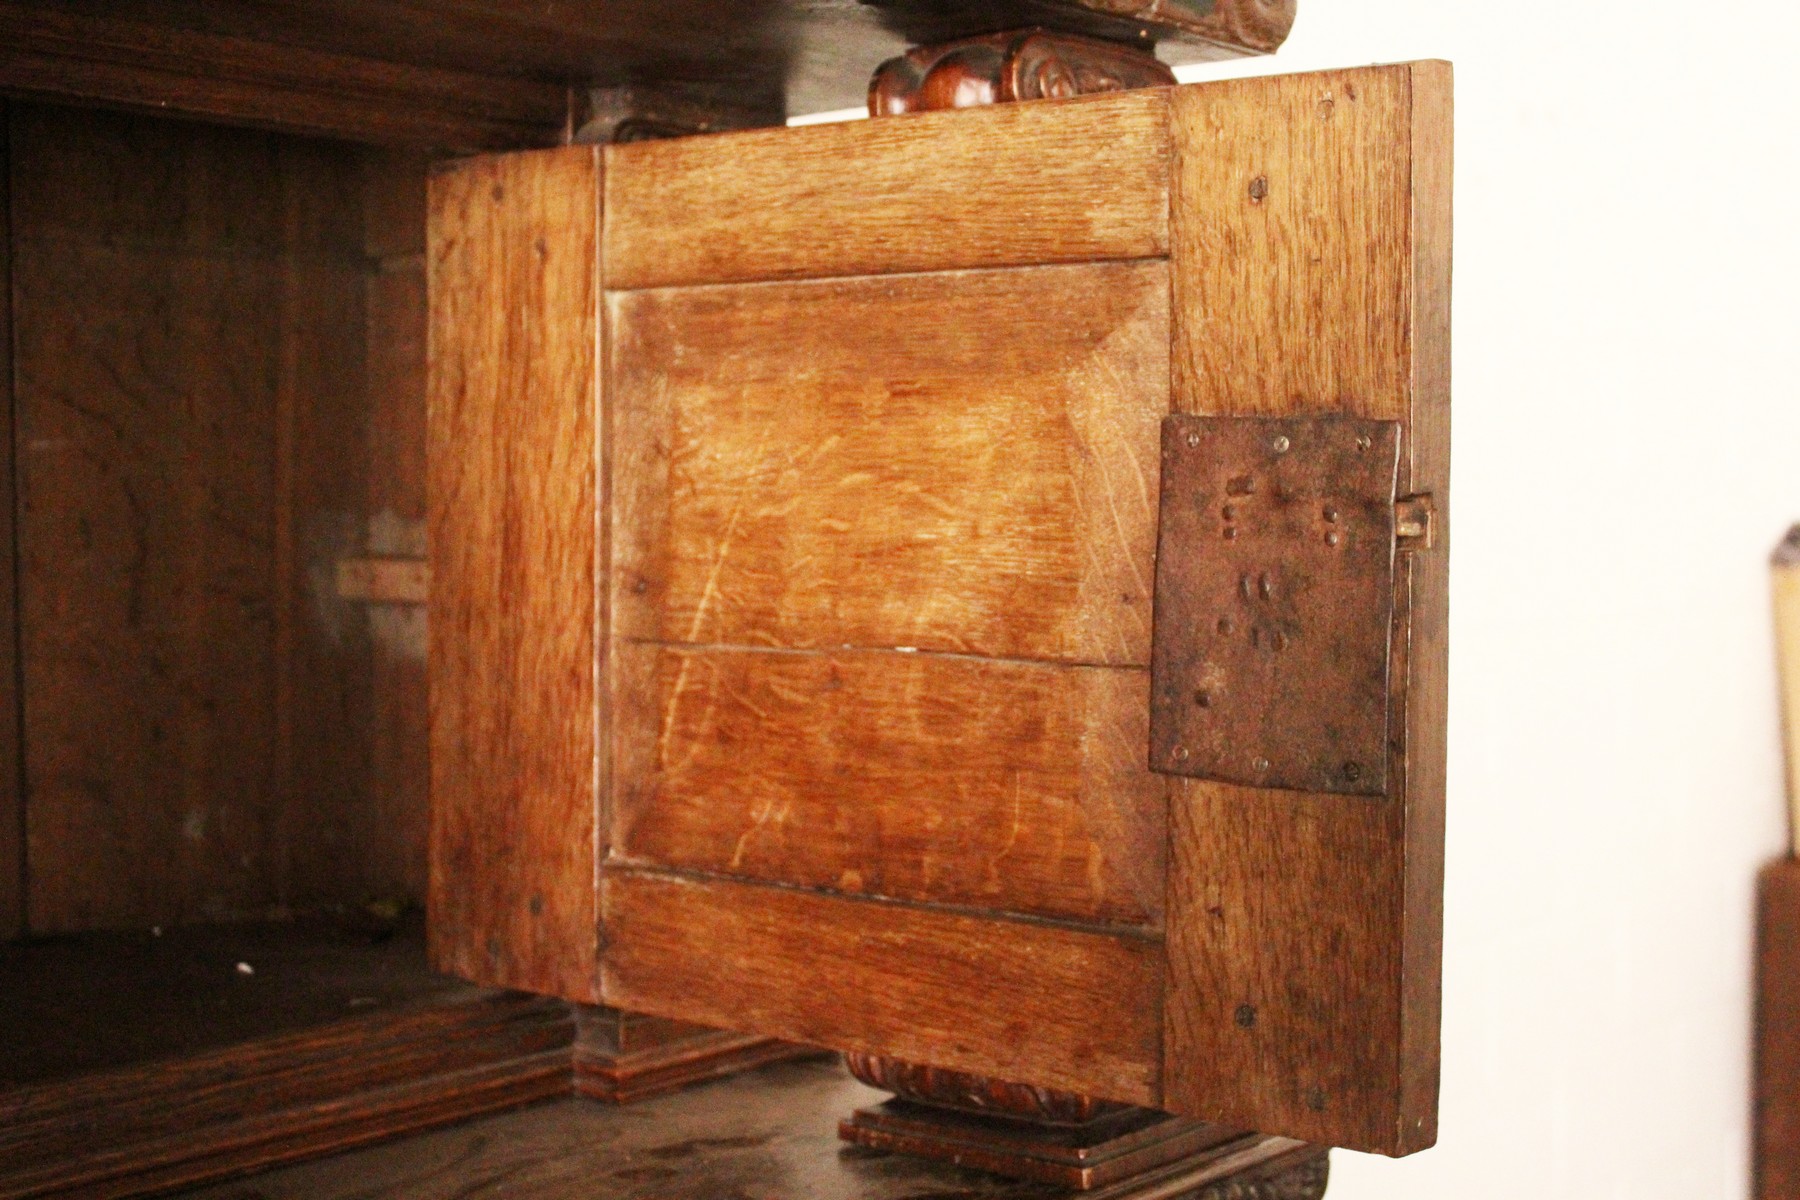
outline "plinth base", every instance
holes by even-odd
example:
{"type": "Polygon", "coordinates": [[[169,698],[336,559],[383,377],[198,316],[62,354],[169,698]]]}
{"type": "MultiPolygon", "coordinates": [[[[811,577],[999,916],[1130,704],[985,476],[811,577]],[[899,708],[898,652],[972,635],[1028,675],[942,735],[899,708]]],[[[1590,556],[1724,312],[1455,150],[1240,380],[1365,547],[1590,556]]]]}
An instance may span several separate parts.
{"type": "Polygon", "coordinates": [[[960,1112],[927,1104],[898,1099],[858,1110],[838,1126],[841,1139],[872,1149],[892,1151],[1084,1192],[1096,1200],[1167,1200],[1229,1196],[1232,1200],[1315,1200],[1323,1195],[1327,1180],[1327,1150],[1294,1140],[1241,1132],[1137,1108],[1114,1112],[1079,1125],[1059,1125],[960,1112]]]}

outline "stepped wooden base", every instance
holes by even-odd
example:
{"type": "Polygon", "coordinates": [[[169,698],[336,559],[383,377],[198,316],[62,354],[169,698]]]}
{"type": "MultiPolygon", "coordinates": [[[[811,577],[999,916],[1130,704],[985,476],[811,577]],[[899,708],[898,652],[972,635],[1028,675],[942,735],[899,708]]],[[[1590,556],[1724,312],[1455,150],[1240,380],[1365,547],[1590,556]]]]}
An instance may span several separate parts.
{"type": "Polygon", "coordinates": [[[566,1004],[533,997],[464,988],[405,1009],[371,1014],[296,1033],[256,1040],[204,1054],[0,1090],[0,1198],[73,1197],[94,1200],[140,1195],[223,1178],[567,1094],[571,1024],[566,1004]]]}
{"type": "Polygon", "coordinates": [[[844,1061],[855,1079],[896,1096],[882,1104],[860,1109],[839,1124],[839,1138],[868,1148],[896,1152],[1069,1190],[1101,1200],[1318,1200],[1328,1179],[1326,1149],[1289,1139],[1253,1134],[1069,1092],[1001,1080],[864,1053],[848,1053],[844,1061]]]}
{"type": "Polygon", "coordinates": [[[840,1123],[840,1138],[858,1145],[906,1154],[1082,1192],[1104,1200],[1157,1197],[1228,1196],[1235,1200],[1313,1200],[1325,1193],[1327,1162],[1325,1150],[1287,1139],[1248,1134],[1139,1109],[1123,1110],[1078,1126],[1062,1126],[966,1113],[898,1099],[858,1111],[840,1123]]]}
{"type": "Polygon", "coordinates": [[[577,1034],[573,1056],[575,1092],[610,1103],[626,1104],[765,1064],[823,1054],[818,1049],[762,1037],[725,1032],[676,1021],[622,1012],[614,1008],[577,1007],[577,1034]]]}
{"type": "Polygon", "coordinates": [[[417,921],[393,929],[350,931],[338,921],[311,918],[295,922],[169,930],[166,936],[111,932],[0,947],[0,1200],[42,1197],[123,1198],[204,1183],[545,1100],[580,1091],[622,1104],[759,1064],[817,1051],[601,1009],[573,1013],[564,1001],[475,987],[431,972],[417,921]]]}

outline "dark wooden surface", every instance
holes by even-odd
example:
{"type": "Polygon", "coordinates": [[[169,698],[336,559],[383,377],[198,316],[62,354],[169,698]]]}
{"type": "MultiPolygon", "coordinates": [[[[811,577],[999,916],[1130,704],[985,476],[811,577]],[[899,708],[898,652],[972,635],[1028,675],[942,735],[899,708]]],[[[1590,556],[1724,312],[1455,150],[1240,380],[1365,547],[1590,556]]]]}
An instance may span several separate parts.
{"type": "Polygon", "coordinates": [[[0,4],[0,89],[47,98],[100,102],[367,140],[474,149],[555,144],[570,126],[570,88],[650,84],[778,115],[859,106],[875,66],[914,45],[1040,25],[1151,48],[1175,62],[1274,51],[1294,21],[1294,0],[1174,0],[1149,6],[1112,0],[889,0],[834,3],[598,0],[523,8],[490,0],[335,0],[310,4],[284,0],[43,0],[0,4]]]}
{"type": "Polygon", "coordinates": [[[430,653],[432,951],[439,968],[481,981],[596,1003],[599,924],[595,881],[602,761],[598,756],[596,666],[599,650],[598,411],[600,150],[579,145],[554,151],[467,160],[433,177],[430,195],[429,547],[432,566],[430,653]]]}
{"type": "MultiPolygon", "coordinates": [[[[370,151],[362,158],[363,250],[369,269],[365,278],[367,431],[369,468],[362,506],[347,505],[365,515],[360,544],[349,549],[372,556],[422,560],[426,553],[426,381],[427,291],[425,266],[427,157],[411,152],[370,151]]],[[[361,793],[371,828],[380,832],[365,843],[366,887],[406,897],[425,896],[428,822],[427,610],[423,605],[369,604],[349,618],[366,629],[372,661],[368,783],[361,793]]]]}
{"type": "Polygon", "coordinates": [[[557,143],[567,125],[569,91],[553,84],[268,44],[254,19],[233,35],[205,31],[206,21],[183,22],[159,5],[64,5],[0,3],[0,37],[9,51],[0,61],[0,88],[37,99],[167,113],[302,134],[342,137],[365,142],[469,149],[557,143]]]}
{"type": "Polygon", "coordinates": [[[0,1086],[64,1079],[80,1073],[200,1054],[264,1036],[288,1033],[342,1018],[473,992],[469,984],[427,970],[421,923],[414,917],[389,936],[376,936],[381,930],[349,915],[296,921],[165,929],[159,937],[148,931],[83,933],[32,939],[0,947],[0,992],[8,1019],[0,1023],[0,1086]],[[254,975],[238,973],[239,962],[249,964],[254,975]]]}
{"type": "Polygon", "coordinates": [[[1754,1146],[1755,1194],[1758,1200],[1785,1200],[1800,1193],[1800,862],[1785,858],[1765,866],[1759,878],[1757,927],[1754,1095],[1754,1146]]]}
{"type": "Polygon", "coordinates": [[[603,1007],[581,1005],[576,1008],[577,1034],[573,1050],[574,1088],[579,1095],[613,1103],[630,1104],[701,1082],[773,1062],[826,1055],[830,1052],[760,1036],[736,1033],[603,1007]]]}
{"type": "Polygon", "coordinates": [[[15,103],[8,123],[14,163],[12,254],[17,402],[22,608],[31,929],[36,932],[210,920],[421,893],[424,873],[422,614],[395,618],[338,599],[331,580],[340,556],[423,548],[423,161],[336,144],[190,123],[15,103]]]}
{"type": "MultiPolygon", "coordinates": [[[[841,1145],[835,1124],[840,1116],[883,1097],[851,1079],[832,1061],[774,1066],[625,1109],[578,1100],[547,1104],[312,1163],[271,1171],[246,1181],[185,1193],[186,1200],[358,1200],[375,1195],[420,1200],[503,1195],[517,1200],[693,1200],[698,1197],[740,1200],[1075,1200],[1065,1188],[1015,1181],[940,1163],[841,1145]]],[[[1257,1180],[1257,1165],[1241,1160],[1215,1165],[1250,1170],[1230,1181],[1200,1177],[1184,1186],[1163,1179],[1152,1189],[1086,1192],[1094,1200],[1318,1200],[1325,1182],[1319,1166],[1261,1162],[1286,1178],[1257,1180]]]]}
{"type": "Polygon", "coordinates": [[[25,926],[25,817],[23,797],[24,771],[21,734],[20,635],[17,606],[16,467],[13,357],[10,121],[7,102],[0,100],[0,943],[17,935],[25,926]]]}
{"type": "Polygon", "coordinates": [[[84,934],[0,948],[0,1119],[0,1196],[121,1197],[219,1177],[567,1093],[573,1021],[563,1003],[482,989],[429,972],[417,920],[380,933],[321,922],[204,928],[151,934],[84,934]]]}

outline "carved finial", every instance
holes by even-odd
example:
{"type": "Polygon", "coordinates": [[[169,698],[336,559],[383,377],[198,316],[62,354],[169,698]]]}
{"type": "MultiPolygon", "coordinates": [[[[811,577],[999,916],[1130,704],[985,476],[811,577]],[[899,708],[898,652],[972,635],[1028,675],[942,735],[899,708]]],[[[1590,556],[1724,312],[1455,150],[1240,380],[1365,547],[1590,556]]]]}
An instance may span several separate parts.
{"type": "Polygon", "coordinates": [[[871,116],[893,115],[1168,85],[1176,82],[1170,68],[1142,49],[1103,40],[1028,28],[917,48],[882,65],[875,73],[868,92],[871,116]]]}

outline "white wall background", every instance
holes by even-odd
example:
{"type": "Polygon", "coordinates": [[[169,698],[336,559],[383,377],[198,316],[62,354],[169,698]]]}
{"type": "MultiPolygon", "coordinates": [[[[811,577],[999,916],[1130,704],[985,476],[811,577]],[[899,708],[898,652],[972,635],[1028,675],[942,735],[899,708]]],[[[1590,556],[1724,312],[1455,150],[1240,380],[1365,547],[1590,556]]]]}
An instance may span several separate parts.
{"type": "Polygon", "coordinates": [[[1800,506],[1800,5],[1777,1],[1605,0],[1537,5],[1479,0],[1304,0],[1288,47],[1268,62],[1183,69],[1187,80],[1433,57],[1456,62],[1457,120],[1452,681],[1441,1136],[1438,1148],[1403,1161],[1337,1153],[1330,1200],[1741,1200],[1749,1186],[1749,1061],[1753,874],[1784,841],[1766,556],[1800,506]]]}
{"type": "Polygon", "coordinates": [[[1407,1161],[1336,1154],[1331,1200],[1738,1200],[1748,1194],[1753,873],[1784,840],[1766,554],[1800,510],[1800,89],[1800,6],[1766,0],[1698,6],[1673,0],[1602,0],[1545,6],[1435,0],[1302,0],[1294,36],[1273,64],[1283,71],[1432,56],[1455,61],[1457,114],[1451,716],[1442,1097],[1439,1147],[1407,1161]]]}

